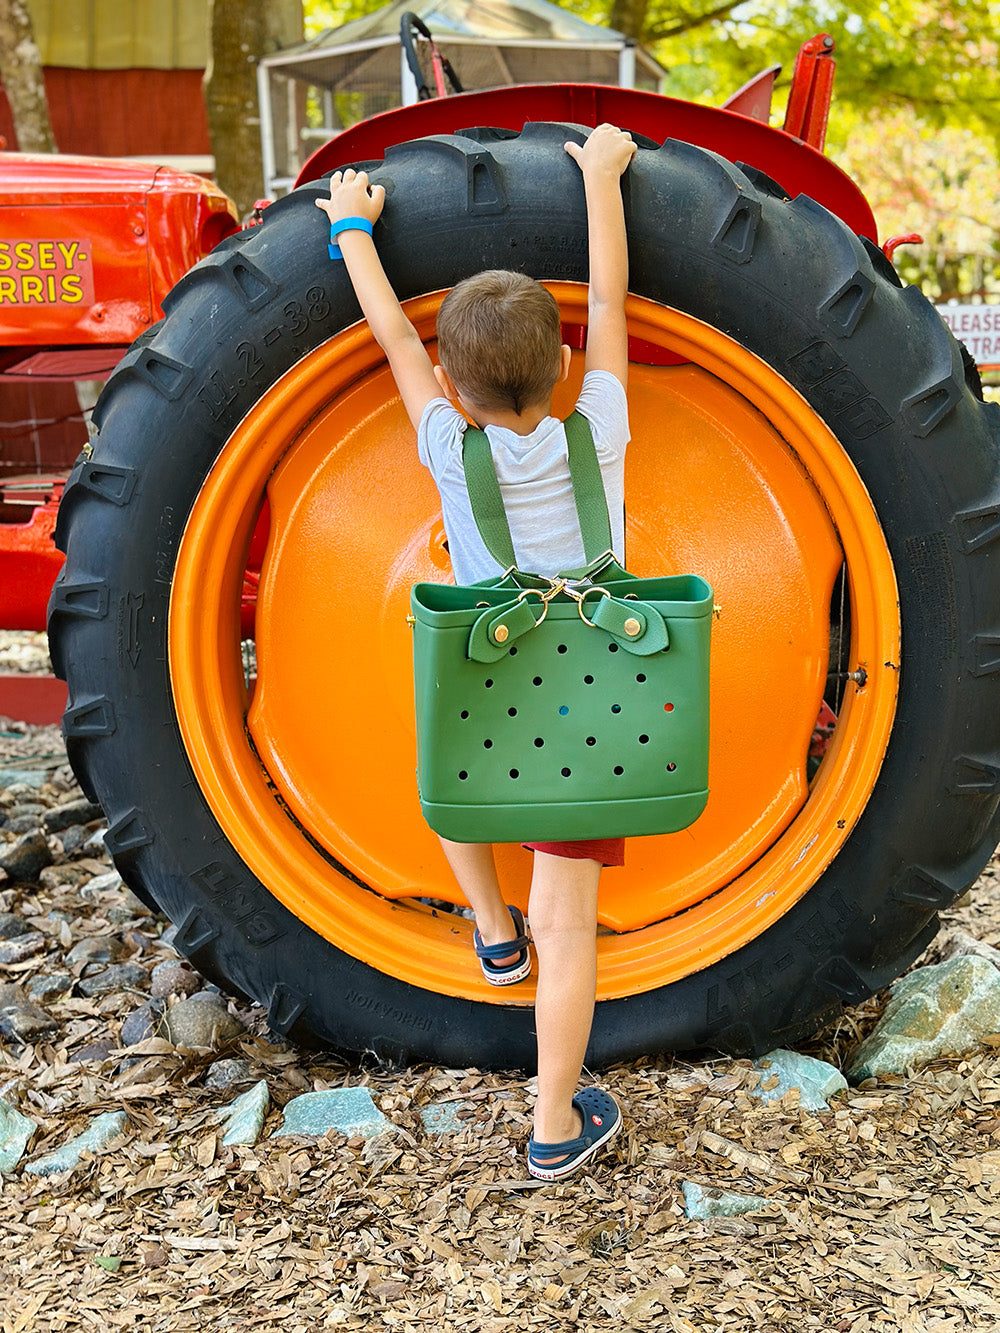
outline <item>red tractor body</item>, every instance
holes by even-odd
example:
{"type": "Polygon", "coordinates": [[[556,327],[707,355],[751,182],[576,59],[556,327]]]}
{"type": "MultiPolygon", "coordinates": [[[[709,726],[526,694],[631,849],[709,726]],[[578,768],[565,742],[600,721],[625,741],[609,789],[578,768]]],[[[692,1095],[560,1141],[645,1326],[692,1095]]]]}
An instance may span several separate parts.
{"type": "MultiPolygon", "coordinates": [[[[131,342],[160,318],[162,298],[193,265],[238,227],[232,204],[217,187],[195,175],[152,164],[91,158],[8,153],[0,156],[0,371],[5,381],[36,384],[105,378],[131,342]]],[[[44,629],[47,599],[63,559],[51,540],[64,475],[0,477],[0,506],[15,514],[21,505],[29,509],[26,522],[0,522],[0,627],[25,629],[44,629]]]]}

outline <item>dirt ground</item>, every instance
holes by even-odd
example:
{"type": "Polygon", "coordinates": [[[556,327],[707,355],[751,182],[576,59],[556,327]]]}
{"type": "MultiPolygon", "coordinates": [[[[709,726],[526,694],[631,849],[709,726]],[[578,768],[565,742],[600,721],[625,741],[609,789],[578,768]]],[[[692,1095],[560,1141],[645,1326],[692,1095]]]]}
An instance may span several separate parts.
{"type": "MultiPolygon", "coordinates": [[[[3,1333],[88,1329],[205,1330],[304,1333],[327,1329],[454,1330],[590,1329],[757,1330],[761,1333],[932,1333],[995,1329],[1000,1323],[1000,1050],[989,1044],[961,1059],[939,1060],[913,1076],[870,1080],[817,1113],[799,1109],[796,1094],[764,1106],[747,1095],[758,1074],[747,1060],[649,1058],[601,1076],[626,1107],[626,1130],[590,1175],[556,1186],[528,1182],[523,1164],[531,1095],[525,1080],[465,1070],[359,1068],[270,1039],[260,1011],[231,1004],[247,1032],[217,1051],[176,1048],[161,1038],[118,1049],[119,1023],[147,997],[142,989],[87,1000],[74,989],[43,1002],[60,1024],[53,1039],[25,1045],[0,1040],[0,1094],[38,1122],[31,1157],[62,1143],[99,1112],[125,1109],[129,1128],[120,1144],[68,1174],[39,1178],[16,1171],[0,1178],[0,1316],[3,1333]],[[213,1111],[247,1086],[220,1090],[204,1086],[206,1070],[221,1055],[243,1056],[272,1095],[265,1136],[277,1126],[282,1104],[302,1091],[365,1084],[396,1130],[375,1140],[263,1140],[254,1148],[223,1148],[213,1111]],[[738,1217],[693,1222],[683,1215],[682,1180],[767,1196],[765,1209],[738,1217]],[[444,1098],[469,1104],[461,1133],[433,1137],[422,1128],[419,1107],[444,1098]],[[110,1036],[115,1049],[104,1059],[70,1060],[85,1045],[110,1036]]],[[[175,955],[159,938],[166,924],[135,906],[133,919],[122,919],[120,890],[86,895],[87,876],[111,869],[105,854],[90,851],[74,886],[0,889],[0,910],[19,913],[49,937],[47,952],[0,969],[0,982],[21,982],[61,967],[69,940],[113,932],[149,967],[175,955]]],[[[1000,861],[992,862],[965,904],[947,913],[941,934],[920,963],[936,960],[940,938],[956,928],[1000,944],[1000,861]]],[[[839,1065],[884,1008],[884,994],[856,1007],[800,1049],[839,1065]]],[[[50,753],[59,733],[47,729],[7,740],[0,764],[50,753]]],[[[48,799],[62,803],[80,795],[64,767],[48,799]]]]}

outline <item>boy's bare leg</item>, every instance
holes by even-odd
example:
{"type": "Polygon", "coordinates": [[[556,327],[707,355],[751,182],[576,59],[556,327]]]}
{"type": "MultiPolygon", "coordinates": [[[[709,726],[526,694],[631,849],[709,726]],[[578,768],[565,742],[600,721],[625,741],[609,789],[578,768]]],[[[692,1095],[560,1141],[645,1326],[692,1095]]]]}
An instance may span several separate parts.
{"type": "MultiPolygon", "coordinates": [[[[475,914],[477,928],[484,944],[489,945],[509,941],[514,934],[512,917],[500,890],[494,859],[492,844],[460,843],[450,841],[438,835],[441,846],[458,883],[475,914]]],[[[515,953],[508,957],[492,960],[499,967],[516,961],[519,955],[515,953]]]]}
{"type": "MultiPolygon", "coordinates": [[[[581,1115],[571,1104],[578,1084],[592,1024],[595,1003],[597,894],[602,866],[597,860],[565,858],[536,851],[529,905],[532,934],[538,960],[538,978],[535,1010],[538,1056],[538,1093],[534,1116],[534,1138],[541,1143],[560,1142],[577,1137],[582,1132],[581,1115]]],[[[562,1160],[559,1156],[538,1160],[544,1165],[562,1160]]]]}

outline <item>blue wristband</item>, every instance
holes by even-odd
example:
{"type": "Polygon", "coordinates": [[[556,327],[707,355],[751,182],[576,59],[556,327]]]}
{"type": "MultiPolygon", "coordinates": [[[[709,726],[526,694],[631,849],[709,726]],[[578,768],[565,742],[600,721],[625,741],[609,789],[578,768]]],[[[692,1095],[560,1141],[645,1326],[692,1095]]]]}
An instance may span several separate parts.
{"type": "Polygon", "coordinates": [[[373,225],[367,218],[355,217],[344,218],[330,225],[330,243],[327,248],[330,260],[342,260],[343,256],[339,245],[334,244],[335,240],[342,232],[350,230],[360,230],[366,232],[370,237],[373,233],[373,225]]]}

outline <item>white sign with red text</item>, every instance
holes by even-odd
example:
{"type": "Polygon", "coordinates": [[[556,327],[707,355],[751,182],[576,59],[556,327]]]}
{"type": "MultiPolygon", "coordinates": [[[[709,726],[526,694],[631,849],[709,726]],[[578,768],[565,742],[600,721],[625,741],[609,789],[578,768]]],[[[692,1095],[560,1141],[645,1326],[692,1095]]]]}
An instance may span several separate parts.
{"type": "Polygon", "coordinates": [[[1000,369],[1000,302],[974,304],[944,304],[936,306],[938,313],[948,325],[955,337],[965,343],[980,369],[1000,369]]]}

